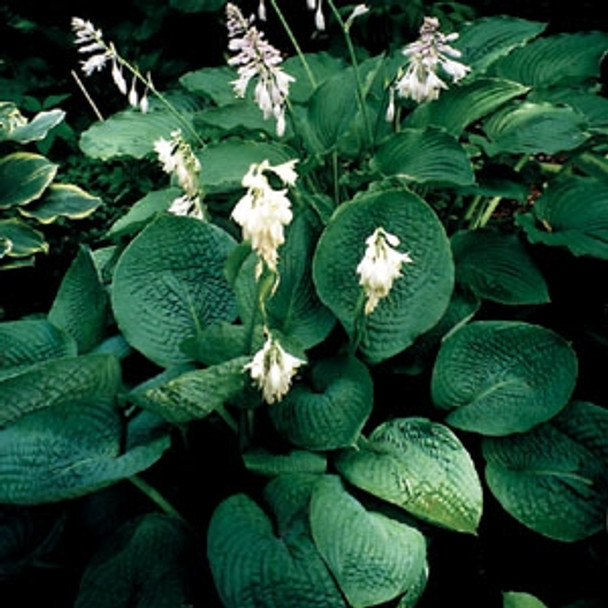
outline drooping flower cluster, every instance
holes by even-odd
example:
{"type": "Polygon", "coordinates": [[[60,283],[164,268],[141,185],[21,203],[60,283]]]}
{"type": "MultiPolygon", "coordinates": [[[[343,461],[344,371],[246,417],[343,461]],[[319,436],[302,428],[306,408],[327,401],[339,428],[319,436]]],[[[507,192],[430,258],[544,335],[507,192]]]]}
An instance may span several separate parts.
{"type": "Polygon", "coordinates": [[[147,93],[150,82],[150,75],[147,76],[147,84],[141,97],[136,87],[137,78],[134,73],[129,87],[123,73],[123,66],[127,64],[118,54],[112,42],[107,45],[103,39],[102,30],[95,28],[92,22],[78,17],[73,17],[71,22],[72,28],[76,36],[75,43],[79,47],[78,52],[91,55],[86,59],[80,62],[82,70],[87,77],[96,71],[101,71],[111,60],[112,66],[111,73],[113,81],[121,93],[126,96],[131,107],[138,108],[144,113],[150,108],[147,93]]]}
{"type": "Polygon", "coordinates": [[[283,349],[279,341],[275,339],[266,331],[267,338],[265,343],[249,363],[245,365],[245,370],[249,372],[251,377],[262,391],[263,398],[269,405],[279,401],[286,395],[290,388],[292,379],[300,366],[307,362],[290,354],[283,349]]]}
{"type": "Polygon", "coordinates": [[[186,215],[204,220],[205,214],[201,198],[201,189],[198,177],[200,165],[190,146],[183,138],[180,130],[176,130],[171,133],[171,139],[167,140],[161,137],[155,141],[154,148],[163,169],[167,173],[175,176],[177,183],[185,193],[173,201],[168,211],[176,215],[186,215]]]}
{"type": "Polygon", "coordinates": [[[264,39],[264,33],[257,30],[255,26],[251,25],[251,20],[247,20],[237,6],[230,2],[226,4],[227,25],[229,41],[228,48],[236,54],[228,60],[229,65],[237,67],[239,77],[232,82],[236,97],[244,98],[249,83],[253,78],[257,78],[254,95],[258,107],[262,110],[265,120],[272,116],[276,119],[276,135],[283,136],[286,127],[285,114],[290,82],[296,81],[293,77],[283,71],[280,66],[282,59],[280,52],[264,39]]]}
{"type": "Polygon", "coordinates": [[[447,44],[459,37],[458,32],[445,35],[438,31],[439,25],[439,19],[432,17],[425,17],[421,27],[419,39],[405,47],[402,52],[408,59],[407,69],[399,73],[395,82],[390,91],[391,96],[387,116],[387,120],[392,120],[394,113],[394,93],[403,98],[410,98],[418,102],[437,99],[442,89],[447,89],[448,85],[437,74],[439,68],[456,83],[467,75],[471,68],[453,59],[461,57],[461,52],[447,44]]]}
{"type": "Polygon", "coordinates": [[[242,185],[247,188],[247,192],[239,201],[234,208],[231,215],[234,220],[242,227],[243,239],[250,241],[252,248],[259,255],[259,261],[256,267],[256,280],[261,276],[264,263],[271,270],[276,272],[278,259],[278,247],[284,243],[284,226],[288,225],[292,219],[291,203],[287,197],[287,188],[275,191],[271,186],[265,173],[269,171],[275,174],[284,185],[293,186],[297,178],[297,174],[294,169],[297,159],[279,165],[271,166],[267,159],[258,164],[252,164],[242,180],[242,185]]]}
{"type": "Polygon", "coordinates": [[[409,253],[402,253],[394,249],[401,243],[397,236],[387,232],[384,228],[378,227],[366,240],[367,247],[363,258],[357,267],[356,271],[360,276],[359,283],[364,289],[367,300],[365,304],[364,312],[367,316],[375,309],[380,299],[385,298],[392,288],[394,280],[402,276],[401,268],[404,263],[413,263],[409,253]]]}

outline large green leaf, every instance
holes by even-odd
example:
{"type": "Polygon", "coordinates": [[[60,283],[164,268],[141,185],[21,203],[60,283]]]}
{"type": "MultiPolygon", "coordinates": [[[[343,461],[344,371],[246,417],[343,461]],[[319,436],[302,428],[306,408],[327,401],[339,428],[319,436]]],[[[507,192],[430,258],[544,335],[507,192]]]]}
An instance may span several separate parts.
{"type": "Polygon", "coordinates": [[[192,599],[191,582],[192,573],[187,565],[192,563],[194,553],[191,539],[184,526],[177,519],[161,514],[151,513],[129,521],[103,542],[87,566],[81,579],[79,593],[74,604],[75,608],[127,608],[134,606],[153,608],[174,608],[187,605],[192,599]]]}
{"type": "Polygon", "coordinates": [[[433,372],[431,388],[433,401],[440,408],[450,411],[445,420],[454,427],[487,435],[504,435],[526,431],[556,415],[568,403],[576,382],[577,372],[577,359],[573,350],[563,338],[551,330],[535,325],[514,321],[477,321],[459,329],[446,338],[438,354],[433,372]]]}
{"type": "Polygon", "coordinates": [[[101,199],[86,192],[74,184],[51,184],[46,190],[41,199],[19,209],[22,215],[33,218],[44,224],[52,223],[61,216],[73,219],[80,219],[90,216],[102,203],[101,199]]]}
{"type": "Polygon", "coordinates": [[[362,504],[346,492],[338,476],[327,476],[322,478],[314,487],[310,507],[310,518],[312,534],[316,545],[352,608],[362,608],[386,602],[405,594],[418,583],[426,567],[426,542],[423,535],[416,529],[373,511],[367,511],[362,504]]]}
{"type": "Polygon", "coordinates": [[[21,125],[15,127],[9,131],[6,137],[3,137],[4,134],[0,133],[0,140],[6,139],[23,144],[44,139],[49,131],[64,120],[66,113],[62,110],[57,108],[49,111],[42,111],[36,114],[32,119],[21,125]]]}
{"type": "Polygon", "coordinates": [[[354,335],[356,324],[364,322],[360,345],[362,353],[372,361],[378,361],[396,354],[409,346],[415,338],[437,323],[448,306],[453,286],[453,265],[449,243],[442,226],[432,209],[419,197],[404,189],[395,189],[363,195],[339,207],[320,238],[313,261],[313,278],[320,298],[338,318],[350,336],[354,335]],[[365,252],[365,241],[380,226],[400,239],[399,251],[409,252],[413,263],[405,266],[402,277],[396,279],[388,296],[380,301],[376,309],[363,320],[361,303],[362,293],[356,269],[365,252]]]}
{"type": "Polygon", "coordinates": [[[66,332],[75,339],[80,353],[88,352],[102,340],[106,330],[108,306],[108,296],[104,287],[101,282],[89,249],[82,246],[63,278],[48,315],[49,321],[66,332]]]}
{"type": "Polygon", "coordinates": [[[587,255],[608,260],[608,209],[605,201],[608,196],[608,183],[604,180],[574,176],[569,177],[552,182],[535,204],[530,212],[517,217],[516,221],[523,227],[530,242],[566,247],[576,256],[587,255]]]}
{"type": "Polygon", "coordinates": [[[503,595],[503,608],[548,608],[545,604],[532,595],[524,592],[505,592],[503,595]]]}
{"type": "Polygon", "coordinates": [[[77,355],[76,343],[70,335],[43,319],[25,319],[17,321],[9,321],[0,323],[0,378],[7,375],[12,375],[33,364],[44,360],[77,355]]]}
{"type": "Polygon", "coordinates": [[[292,450],[287,454],[274,454],[265,450],[255,449],[243,453],[243,461],[248,470],[263,475],[275,477],[276,476],[291,477],[299,475],[309,475],[314,478],[319,474],[323,474],[327,468],[327,459],[325,455],[303,450],[292,450]]]}
{"type": "Polygon", "coordinates": [[[373,431],[367,440],[357,447],[341,452],[336,462],[337,469],[351,483],[381,498],[399,506],[420,518],[456,531],[476,533],[482,511],[482,488],[472,460],[466,449],[452,431],[445,426],[422,418],[397,418],[382,424],[373,431]]]}
{"type": "Polygon", "coordinates": [[[58,166],[40,155],[27,152],[15,152],[0,159],[0,209],[5,209],[15,206],[25,205],[40,197],[55,177],[58,166]]]}
{"type": "Polygon", "coordinates": [[[326,81],[335,74],[343,70],[345,66],[345,62],[341,59],[329,53],[322,51],[323,52],[307,53],[302,56],[296,55],[288,58],[281,64],[284,70],[295,78],[295,82],[290,83],[289,98],[292,103],[306,103],[319,85],[326,81]],[[306,69],[302,61],[305,60],[307,65],[311,72],[316,83],[316,87],[313,87],[306,69]]]}
{"type": "Polygon", "coordinates": [[[352,357],[342,357],[317,361],[310,374],[310,384],[297,383],[284,398],[270,408],[270,415],[277,429],[293,444],[311,450],[328,450],[353,445],[371,412],[373,399],[373,385],[371,377],[365,365],[352,357]]]}
{"type": "MultiPolygon", "coordinates": [[[[216,508],[209,526],[207,540],[207,553],[215,584],[225,608],[347,608],[311,539],[307,520],[302,516],[293,517],[291,522],[283,521],[279,532],[264,511],[250,498],[242,493],[227,498],[216,508]]],[[[304,487],[304,493],[298,493],[295,509],[291,503],[288,510],[290,514],[302,510],[302,500],[307,498],[310,489],[304,487]]],[[[272,495],[281,505],[287,502],[284,496],[277,497],[272,495]]]]}
{"type": "Polygon", "coordinates": [[[491,71],[501,77],[517,81],[529,86],[542,87],[576,84],[592,78],[599,78],[601,61],[608,50],[608,34],[601,32],[578,32],[560,34],[535,40],[526,45],[516,49],[493,64],[491,71]]]}
{"type": "Polygon", "coordinates": [[[487,139],[475,138],[489,156],[494,156],[501,153],[524,154],[553,154],[574,149],[581,145],[589,136],[586,130],[586,118],[570,107],[546,102],[534,103],[525,101],[509,104],[501,109],[484,122],[483,127],[487,139]]]}
{"type": "Polygon", "coordinates": [[[481,298],[505,304],[541,304],[550,301],[547,285],[540,271],[516,234],[503,234],[490,230],[476,230],[474,231],[459,231],[452,236],[451,241],[456,271],[456,281],[468,287],[481,298]]]}
{"type": "MultiPolygon", "coordinates": [[[[197,113],[194,119],[197,130],[204,132],[207,138],[219,139],[231,135],[264,133],[268,137],[272,137],[276,129],[274,121],[265,120],[260,108],[251,100],[236,99],[232,103],[216,107],[208,108],[197,113]]],[[[288,123],[285,134],[289,137],[291,130],[288,123]]]]}
{"type": "Polygon", "coordinates": [[[421,104],[410,114],[404,122],[404,126],[408,127],[421,128],[431,125],[442,128],[452,135],[458,137],[466,127],[482,118],[508,101],[527,92],[528,88],[518,83],[502,79],[480,78],[462,86],[453,87],[446,91],[433,103],[421,104]]]}
{"type": "Polygon", "coordinates": [[[110,355],[92,354],[75,357],[65,357],[41,362],[29,367],[19,374],[7,378],[0,382],[0,426],[5,425],[28,413],[52,407],[68,400],[83,400],[95,398],[113,398],[118,390],[121,372],[118,360],[110,355]]]}
{"type": "MultiPolygon", "coordinates": [[[[299,214],[294,219],[286,233],[286,242],[279,250],[279,265],[280,282],[276,291],[266,305],[267,324],[270,328],[278,330],[284,335],[297,340],[306,349],[311,348],[325,339],[335,324],[335,317],[319,300],[312,281],[312,259],[318,236],[318,232],[304,214],[299,214]]],[[[244,324],[250,323],[253,316],[259,312],[258,291],[258,284],[255,279],[254,267],[257,262],[257,255],[252,254],[248,260],[241,266],[235,285],[239,314],[244,324]]]]}
{"type": "Polygon", "coordinates": [[[216,105],[221,106],[233,103],[235,99],[235,94],[231,82],[237,79],[237,75],[234,69],[228,66],[223,66],[219,67],[207,67],[186,73],[181,76],[179,80],[181,85],[191,92],[215,103],[216,105]]]}
{"type": "Polygon", "coordinates": [[[482,18],[464,25],[459,31],[460,35],[454,45],[462,52],[462,61],[471,67],[474,74],[483,73],[489,65],[515,48],[523,45],[528,41],[541,33],[546,28],[546,24],[530,21],[512,16],[502,15],[482,18]]]}
{"type": "Polygon", "coordinates": [[[121,452],[124,439],[123,417],[115,407],[112,399],[94,397],[86,400],[64,401],[22,417],[0,432],[0,442],[3,448],[0,454],[0,502],[15,504],[36,504],[59,501],[87,494],[144,470],[155,462],[169,445],[168,436],[163,435],[147,444],[137,445],[125,453],[121,452]]]}
{"type": "Polygon", "coordinates": [[[136,389],[129,394],[129,399],[139,406],[157,413],[167,420],[174,423],[184,423],[205,417],[228,400],[243,390],[246,380],[244,366],[248,361],[248,357],[240,357],[205,369],[195,370],[184,373],[161,384],[146,388],[136,389]]]}
{"type": "Polygon", "coordinates": [[[223,266],[230,250],[235,246],[234,240],[220,228],[193,218],[163,215],[146,227],[127,247],[117,263],[112,289],[112,302],[117,322],[130,344],[160,366],[176,364],[192,359],[179,347],[183,341],[194,337],[208,325],[221,320],[232,321],[236,315],[236,305],[234,296],[223,273],[223,266]]]}
{"type": "Polygon", "coordinates": [[[423,129],[406,128],[390,137],[378,150],[372,160],[372,166],[385,176],[396,176],[417,183],[430,183],[461,186],[472,185],[475,179],[470,161],[464,149],[452,135],[434,127],[423,129]]]}
{"type": "Polygon", "coordinates": [[[483,440],[483,453],[487,462],[486,479],[491,490],[507,512],[528,527],[550,538],[572,542],[585,538],[605,529],[608,492],[608,410],[589,403],[575,401],[550,421],[524,434],[483,440]]]}
{"type": "Polygon", "coordinates": [[[0,239],[6,243],[5,253],[0,258],[7,256],[15,258],[26,258],[36,253],[48,251],[48,243],[45,241],[44,236],[41,232],[32,228],[22,221],[16,218],[5,220],[0,220],[0,239]]]}
{"type": "Polygon", "coordinates": [[[216,11],[223,7],[227,0],[170,0],[169,5],[175,9],[187,13],[210,12],[216,11]]]}

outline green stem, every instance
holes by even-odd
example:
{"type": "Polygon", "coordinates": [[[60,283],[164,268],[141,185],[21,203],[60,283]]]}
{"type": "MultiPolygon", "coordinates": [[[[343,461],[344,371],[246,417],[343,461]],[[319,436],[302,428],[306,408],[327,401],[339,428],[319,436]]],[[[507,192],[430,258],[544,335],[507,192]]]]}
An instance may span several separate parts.
{"type": "Polygon", "coordinates": [[[337,207],[340,203],[339,175],[338,151],[334,150],[332,154],[332,167],[334,190],[334,199],[337,207]]]}
{"type": "Polygon", "coordinates": [[[179,520],[188,526],[190,525],[185,518],[179,512],[160,492],[150,485],[139,476],[135,475],[135,476],[128,477],[128,480],[160,508],[165,513],[179,520]]]}
{"type": "Polygon", "coordinates": [[[317,83],[303,52],[294,34],[277,3],[276,0],[269,0],[291,42],[301,62],[313,89],[317,87],[317,83]]]}
{"type": "Polygon", "coordinates": [[[364,121],[369,144],[373,144],[373,134],[366,107],[363,86],[360,75],[359,66],[350,33],[334,3],[333,0],[326,0],[334,16],[338,22],[343,32],[355,74],[357,99],[364,121]]]}
{"type": "Polygon", "coordinates": [[[223,404],[218,407],[214,409],[218,414],[234,432],[238,434],[239,430],[238,425],[236,421],[233,416],[229,413],[223,404]]]}

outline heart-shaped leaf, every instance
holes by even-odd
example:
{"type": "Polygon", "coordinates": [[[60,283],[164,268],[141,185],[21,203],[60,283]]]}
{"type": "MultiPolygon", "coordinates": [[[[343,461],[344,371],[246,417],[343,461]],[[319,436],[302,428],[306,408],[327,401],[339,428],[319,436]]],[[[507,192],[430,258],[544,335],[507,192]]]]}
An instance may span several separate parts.
{"type": "Polygon", "coordinates": [[[349,482],[381,498],[399,506],[420,518],[456,531],[476,533],[482,511],[482,491],[480,482],[471,457],[463,445],[450,429],[443,425],[421,418],[404,418],[391,420],[377,427],[366,441],[357,448],[341,452],[336,463],[337,468],[349,482]]]}
{"type": "Polygon", "coordinates": [[[556,415],[568,403],[576,382],[577,372],[577,359],[573,350],[563,338],[551,330],[535,325],[513,321],[478,321],[460,328],[444,341],[437,357],[433,372],[431,389],[434,403],[439,407],[451,411],[445,419],[451,426],[488,435],[504,435],[526,431],[556,415]]]}
{"type": "Polygon", "coordinates": [[[376,362],[394,355],[408,347],[416,337],[429,329],[439,321],[448,306],[453,287],[454,271],[449,243],[440,221],[427,203],[411,192],[401,189],[378,192],[362,195],[340,206],[334,214],[319,241],[313,261],[313,278],[320,298],[337,317],[350,336],[354,336],[356,325],[364,322],[360,344],[361,351],[370,360],[376,362]],[[413,262],[403,269],[403,276],[396,279],[388,296],[380,301],[376,309],[362,321],[363,310],[360,304],[363,293],[356,270],[365,253],[365,241],[380,226],[400,239],[399,251],[408,252],[413,262]]]}
{"type": "Polygon", "coordinates": [[[123,252],[116,266],[112,290],[112,303],[117,322],[129,343],[158,365],[168,366],[192,360],[181,348],[181,342],[194,337],[207,326],[221,320],[232,321],[236,315],[236,305],[234,295],[223,273],[223,266],[235,242],[226,232],[213,225],[193,218],[163,215],[146,227],[123,252]]]}
{"type": "Polygon", "coordinates": [[[351,356],[321,360],[314,366],[310,375],[310,385],[297,383],[284,398],[269,409],[271,417],[277,429],[293,444],[311,450],[327,450],[353,445],[372,410],[373,392],[373,385],[371,377],[365,365],[351,356]]]}
{"type": "Polygon", "coordinates": [[[319,480],[313,490],[310,507],[310,518],[312,534],[316,545],[352,608],[362,608],[389,601],[406,593],[419,582],[421,574],[426,570],[426,542],[424,536],[414,528],[373,511],[367,511],[360,502],[346,492],[339,477],[328,475],[319,480]]]}
{"type": "Polygon", "coordinates": [[[487,462],[486,477],[489,488],[508,513],[528,527],[550,538],[572,542],[588,537],[604,529],[606,524],[606,506],[608,499],[608,410],[586,402],[573,402],[557,416],[550,421],[533,429],[527,433],[498,438],[485,438],[483,444],[483,453],[487,462]]]}

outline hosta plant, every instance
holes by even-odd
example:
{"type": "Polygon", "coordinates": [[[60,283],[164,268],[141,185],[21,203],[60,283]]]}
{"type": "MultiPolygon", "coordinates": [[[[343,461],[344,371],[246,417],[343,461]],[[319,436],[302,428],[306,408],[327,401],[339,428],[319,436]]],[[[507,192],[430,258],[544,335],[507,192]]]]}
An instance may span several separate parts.
{"type": "MultiPolygon", "coordinates": [[[[167,513],[131,519],[100,547],[84,573],[76,606],[160,605],[181,606],[194,602],[188,571],[208,568],[221,603],[228,608],[422,606],[434,576],[433,547],[444,538],[483,534],[488,498],[528,530],[555,543],[582,542],[605,532],[608,491],[607,403],[590,401],[580,380],[594,373],[551,299],[556,280],[543,263],[554,252],[571,264],[608,259],[606,138],[608,103],[599,93],[599,64],[608,50],[608,35],[598,32],[545,35],[545,24],[504,16],[473,20],[446,34],[435,16],[424,17],[417,40],[396,51],[374,56],[356,45],[356,33],[371,15],[363,4],[340,11],[331,0],[309,3],[317,29],[331,24],[344,39],[344,53],[302,53],[279,1],[260,2],[257,20],[227,2],[228,65],[185,73],[172,91],[159,92],[88,20],[73,19],[85,74],[107,70],[132,107],[90,127],[81,137],[82,152],[98,159],[151,157],[168,175],[167,188],[148,193],[108,230],[109,246],[81,250],[67,273],[46,318],[2,323],[1,437],[0,502],[29,505],[74,499],[129,478],[167,513]],[[232,478],[205,525],[204,539],[140,473],[181,450],[194,450],[195,429],[225,423],[237,439],[217,447],[238,451],[242,488],[232,478]],[[270,12],[285,29],[295,53],[286,59],[274,46],[263,20],[270,12]],[[206,564],[187,551],[191,535],[206,548],[206,564]]],[[[196,462],[196,485],[205,485],[235,454],[214,454],[211,462],[196,462]]],[[[498,600],[506,607],[544,605],[532,595],[505,587],[498,600]]],[[[595,329],[605,353],[606,335],[595,329]]]]}

